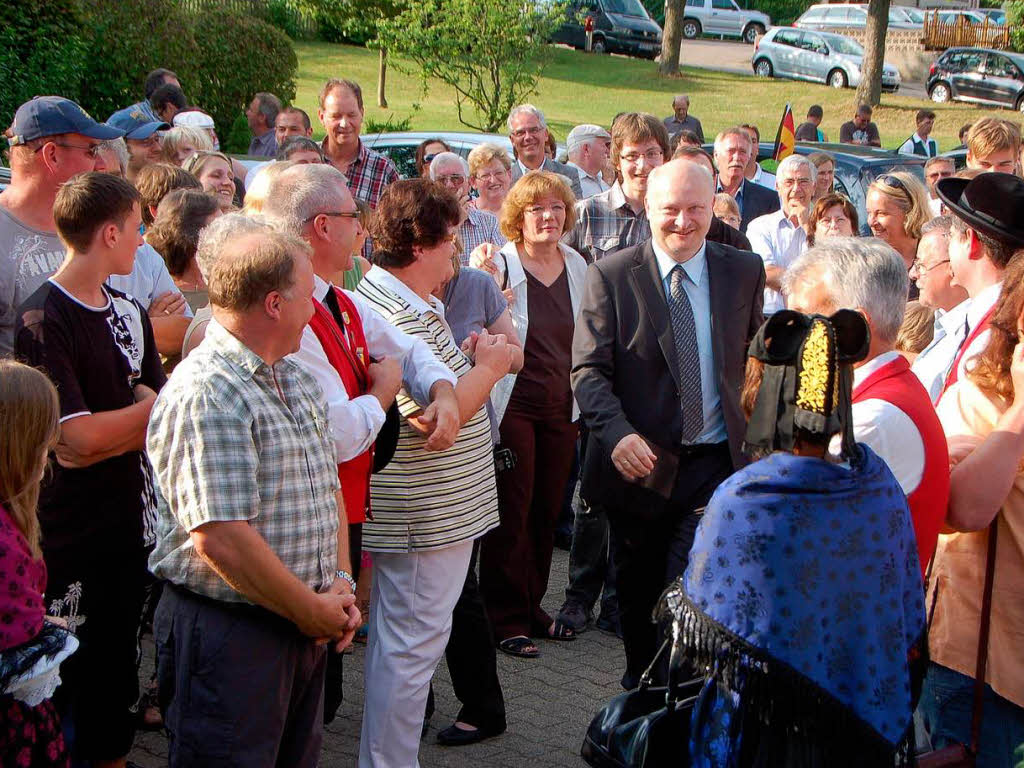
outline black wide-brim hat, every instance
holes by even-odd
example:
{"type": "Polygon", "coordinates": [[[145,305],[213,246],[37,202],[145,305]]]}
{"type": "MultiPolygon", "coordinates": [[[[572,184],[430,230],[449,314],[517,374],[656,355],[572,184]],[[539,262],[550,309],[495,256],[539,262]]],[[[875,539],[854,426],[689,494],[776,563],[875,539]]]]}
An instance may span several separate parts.
{"type": "Polygon", "coordinates": [[[953,215],[967,223],[970,227],[1012,247],[1024,247],[1024,180],[1010,174],[994,172],[983,173],[972,179],[965,179],[952,177],[939,180],[936,185],[937,194],[953,215]]]}

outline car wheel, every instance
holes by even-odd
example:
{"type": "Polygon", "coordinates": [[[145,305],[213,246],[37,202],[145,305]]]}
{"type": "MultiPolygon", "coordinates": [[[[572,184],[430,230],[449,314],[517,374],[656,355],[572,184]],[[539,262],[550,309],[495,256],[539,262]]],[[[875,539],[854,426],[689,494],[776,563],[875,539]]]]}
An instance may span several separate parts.
{"type": "Polygon", "coordinates": [[[682,30],[683,38],[691,40],[697,38],[701,33],[701,26],[699,22],[693,19],[684,19],[682,30]]]}
{"type": "Polygon", "coordinates": [[[760,58],[755,62],[754,69],[756,76],[768,78],[773,77],[773,68],[771,62],[766,58],[760,58]]]}
{"type": "Polygon", "coordinates": [[[828,75],[828,84],[832,87],[838,89],[843,89],[847,87],[848,83],[848,79],[846,73],[840,69],[835,69],[828,75]]]}
{"type": "Polygon", "coordinates": [[[756,24],[752,24],[747,26],[743,33],[743,41],[748,44],[753,45],[759,35],[763,35],[765,33],[765,29],[760,25],[756,24]]]}
{"type": "Polygon", "coordinates": [[[1024,114],[1024,95],[1018,101],[1016,105],[1016,110],[1024,114]]]}
{"type": "Polygon", "coordinates": [[[937,82],[930,90],[929,95],[932,101],[938,103],[945,103],[951,101],[951,91],[949,85],[944,82],[937,82]]]}
{"type": "Polygon", "coordinates": [[[599,54],[603,54],[607,52],[606,45],[605,41],[603,37],[597,37],[593,39],[592,46],[592,52],[599,54]]]}

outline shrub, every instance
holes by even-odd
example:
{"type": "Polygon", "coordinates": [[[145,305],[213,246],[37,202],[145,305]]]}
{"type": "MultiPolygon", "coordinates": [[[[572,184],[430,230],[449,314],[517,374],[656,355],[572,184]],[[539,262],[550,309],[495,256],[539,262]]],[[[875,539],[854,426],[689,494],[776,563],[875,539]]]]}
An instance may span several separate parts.
{"type": "Polygon", "coordinates": [[[230,127],[218,132],[222,152],[244,154],[248,151],[252,136],[247,120],[243,112],[239,111],[230,127]]]}
{"type": "Polygon", "coordinates": [[[85,46],[78,32],[80,26],[77,7],[73,0],[49,0],[44,3],[24,3],[16,13],[5,14],[4,22],[0,26],[0,102],[0,133],[10,125],[16,108],[36,95],[60,95],[77,100],[81,75],[85,60],[85,46]]]}
{"type": "MultiPolygon", "coordinates": [[[[175,0],[81,0],[83,19],[81,27],[86,44],[86,71],[81,81],[80,103],[102,121],[115,111],[140,100],[143,96],[143,85],[146,74],[157,67],[169,68],[178,74],[187,97],[195,99],[194,76],[195,68],[190,65],[196,46],[189,19],[175,0]]],[[[37,5],[47,6],[49,1],[37,5]]]]}
{"type": "Polygon", "coordinates": [[[286,33],[291,39],[299,39],[307,36],[299,13],[289,0],[270,0],[261,14],[263,20],[286,33]]]}
{"type": "Polygon", "coordinates": [[[265,91],[273,93],[286,103],[291,101],[296,93],[294,79],[298,66],[297,58],[289,38],[282,31],[261,20],[221,10],[203,10],[194,17],[195,48],[190,55],[190,61],[195,71],[194,80],[185,88],[192,102],[206,110],[213,117],[219,131],[227,131],[256,92],[265,91]]]}
{"type": "Polygon", "coordinates": [[[1011,42],[1012,49],[1019,52],[1024,52],[1024,0],[1012,0],[1005,5],[1007,16],[1007,24],[1010,28],[1011,42]]]}

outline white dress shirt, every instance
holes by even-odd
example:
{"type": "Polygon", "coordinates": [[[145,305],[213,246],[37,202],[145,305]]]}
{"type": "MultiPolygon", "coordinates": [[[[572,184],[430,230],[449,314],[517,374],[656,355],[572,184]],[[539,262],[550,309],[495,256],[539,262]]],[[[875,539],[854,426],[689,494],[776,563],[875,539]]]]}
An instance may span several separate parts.
{"type": "MultiPolygon", "coordinates": [[[[751,244],[752,250],[762,257],[765,266],[775,266],[786,270],[807,248],[806,233],[802,227],[794,225],[781,210],[758,217],[748,224],[746,234],[751,244]]],[[[764,306],[763,310],[765,317],[786,307],[782,293],[766,286],[764,290],[764,306]]]]}
{"type": "MultiPolygon", "coordinates": [[[[922,438],[915,424],[907,414],[887,401],[876,399],[870,399],[852,404],[853,426],[855,440],[868,446],[885,462],[905,493],[909,495],[917,488],[922,479],[925,463],[925,450],[922,438]]],[[[895,350],[877,356],[854,370],[854,389],[880,368],[898,358],[900,353],[895,350]]],[[[830,442],[830,452],[838,454],[841,448],[841,436],[837,435],[830,442]]]]}
{"type": "MultiPolygon", "coordinates": [[[[996,303],[1000,295],[1003,283],[999,282],[984,289],[976,296],[972,298],[966,314],[965,325],[961,338],[966,339],[996,303]]],[[[971,359],[983,352],[988,343],[991,333],[990,329],[986,329],[976,336],[965,349],[958,366],[957,375],[958,380],[965,377],[971,359]]]]}
{"type": "Polygon", "coordinates": [[[748,180],[767,188],[776,191],[776,175],[766,171],[758,163],[756,166],[754,177],[748,180]]]}
{"type": "Polygon", "coordinates": [[[571,161],[566,164],[575,169],[579,175],[582,194],[581,199],[585,199],[605,191],[611,186],[604,182],[600,176],[587,173],[583,168],[571,161]]]}
{"type": "MultiPolygon", "coordinates": [[[[289,357],[304,367],[317,381],[325,395],[330,431],[336,447],[338,463],[343,463],[365,452],[376,438],[385,421],[385,414],[377,398],[369,394],[350,398],[337,370],[332,366],[319,340],[308,324],[303,331],[300,350],[289,357]]],[[[429,403],[430,390],[437,381],[443,380],[455,385],[458,379],[449,368],[435,358],[425,342],[402,332],[390,324],[361,297],[349,291],[343,291],[353,302],[359,314],[370,357],[378,360],[389,357],[400,360],[403,371],[403,384],[416,402],[425,407],[429,403]]],[[[331,285],[314,274],[314,297],[323,304],[331,285]]]]}
{"type": "Polygon", "coordinates": [[[933,404],[937,404],[942,393],[946,377],[952,365],[959,347],[965,337],[965,320],[971,300],[967,299],[949,311],[935,310],[933,341],[918,355],[911,369],[928,392],[933,404]]]}

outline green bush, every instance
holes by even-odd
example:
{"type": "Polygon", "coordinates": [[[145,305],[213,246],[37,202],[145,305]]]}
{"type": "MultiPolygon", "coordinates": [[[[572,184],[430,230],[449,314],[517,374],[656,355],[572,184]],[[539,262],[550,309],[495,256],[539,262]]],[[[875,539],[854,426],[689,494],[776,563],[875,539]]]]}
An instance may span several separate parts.
{"type": "Polygon", "coordinates": [[[291,39],[299,39],[306,36],[301,21],[299,14],[293,5],[287,0],[270,0],[261,16],[266,22],[286,33],[291,39]]]}
{"type": "Polygon", "coordinates": [[[83,19],[81,27],[86,43],[86,66],[79,94],[80,104],[102,121],[115,111],[140,100],[146,74],[153,69],[164,66],[178,74],[187,97],[191,100],[195,99],[193,58],[196,51],[196,42],[191,30],[190,20],[175,0],[81,0],[83,19]]]}
{"type": "Polygon", "coordinates": [[[1015,51],[1024,52],[1024,0],[1012,0],[1006,3],[1005,7],[1007,14],[1007,24],[1010,28],[1011,40],[1011,46],[1015,51]]]}
{"type": "Polygon", "coordinates": [[[36,95],[61,95],[73,98],[77,97],[85,59],[85,46],[79,34],[78,8],[73,0],[48,0],[43,3],[24,3],[17,13],[6,14],[0,31],[0,132],[10,126],[16,108],[36,95]]]}
{"type": "Polygon", "coordinates": [[[220,140],[220,147],[223,152],[241,154],[247,153],[252,137],[245,114],[240,111],[235,118],[229,129],[217,132],[220,140]]]}
{"type": "Polygon", "coordinates": [[[295,77],[298,61],[290,40],[282,31],[259,19],[238,15],[222,10],[203,10],[194,17],[195,48],[190,55],[190,61],[195,73],[186,91],[191,101],[210,113],[221,132],[233,126],[238,115],[257,92],[266,91],[276,94],[283,102],[290,102],[295,96],[295,77]]]}
{"type": "Polygon", "coordinates": [[[738,0],[739,5],[749,10],[756,10],[766,14],[771,18],[773,24],[779,26],[790,25],[812,4],[812,0],[738,0]]]}

